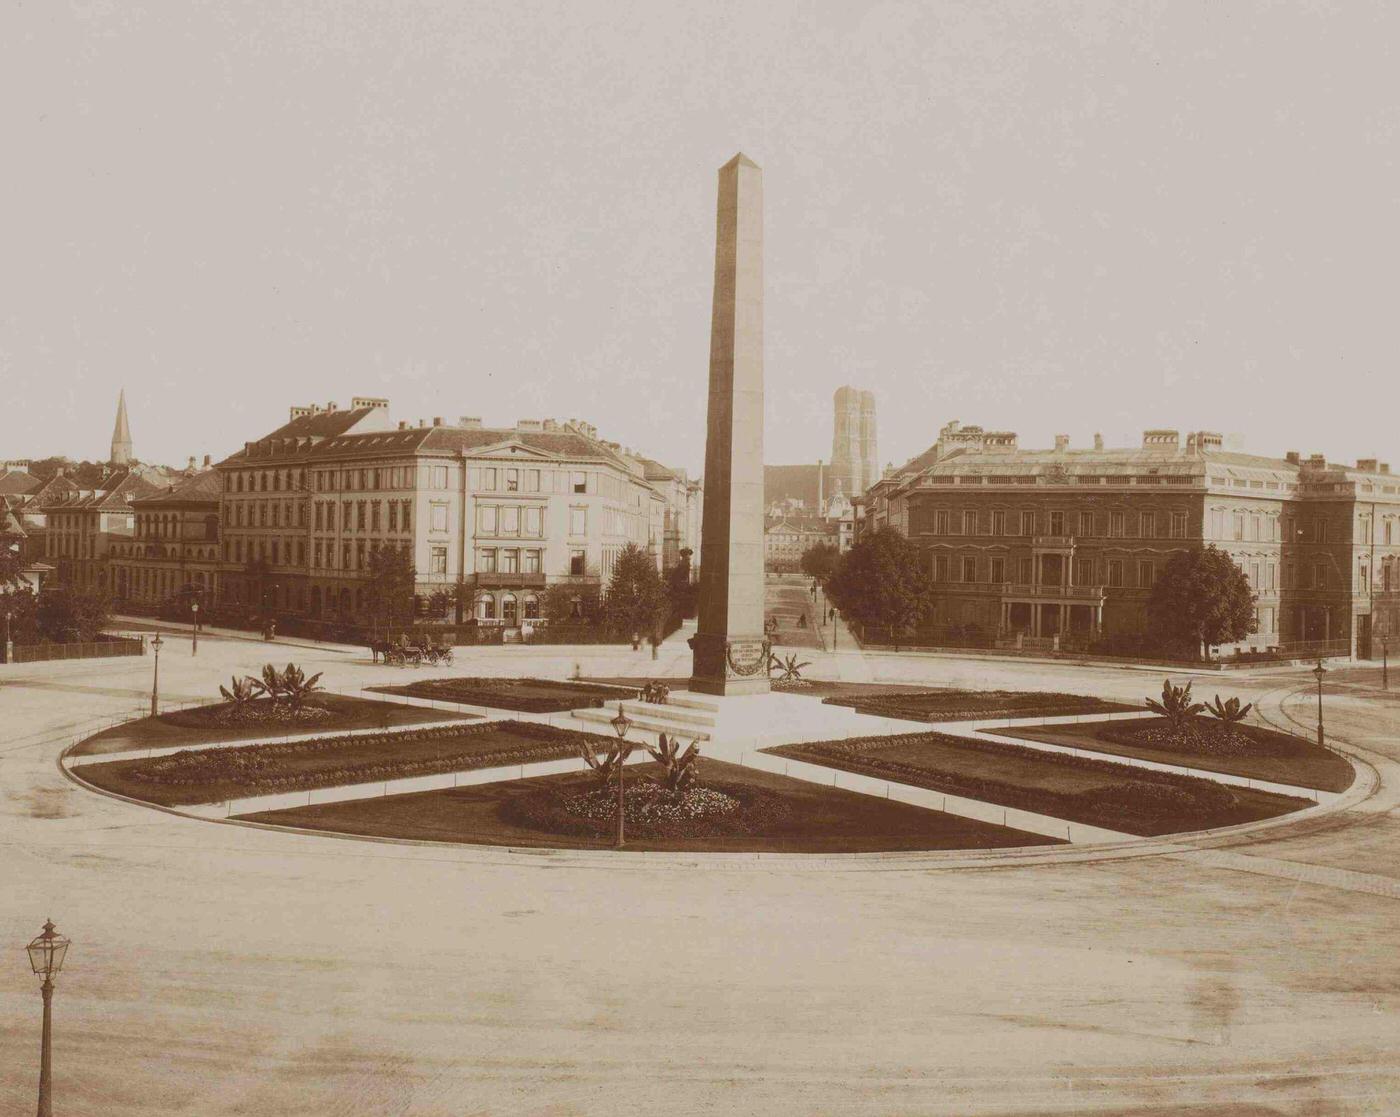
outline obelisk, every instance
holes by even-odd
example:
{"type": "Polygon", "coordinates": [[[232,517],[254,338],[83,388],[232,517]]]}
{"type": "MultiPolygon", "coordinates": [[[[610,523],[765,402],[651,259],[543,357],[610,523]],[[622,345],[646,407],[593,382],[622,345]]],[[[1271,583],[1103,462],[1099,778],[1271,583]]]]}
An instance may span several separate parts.
{"type": "Polygon", "coordinates": [[[697,634],[690,640],[694,655],[690,690],[713,695],[751,694],[769,691],[764,616],[763,526],[763,265],[762,178],[760,168],[741,153],[719,169],[715,271],[713,299],[697,634]]]}

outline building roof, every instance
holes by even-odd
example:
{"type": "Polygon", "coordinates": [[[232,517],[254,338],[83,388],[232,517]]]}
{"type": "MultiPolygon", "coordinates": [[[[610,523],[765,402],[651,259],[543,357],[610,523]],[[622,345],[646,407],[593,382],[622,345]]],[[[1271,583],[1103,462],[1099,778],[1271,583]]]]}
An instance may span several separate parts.
{"type": "Polygon", "coordinates": [[[24,496],[37,491],[44,484],[40,479],[22,470],[9,470],[0,474],[0,495],[24,496]]]}
{"type": "Polygon", "coordinates": [[[824,498],[832,496],[832,479],[829,465],[819,462],[810,464],[784,465],[764,465],[764,506],[769,507],[776,503],[789,500],[801,500],[806,507],[816,509],[824,498]]]}
{"type": "Polygon", "coordinates": [[[217,505],[220,499],[222,484],[219,475],[210,469],[167,486],[165,491],[156,490],[149,495],[133,497],[130,504],[143,510],[165,506],[181,506],[205,504],[217,505]]]}
{"type": "Polygon", "coordinates": [[[71,482],[60,484],[67,478],[56,478],[45,489],[49,491],[40,507],[44,511],[132,511],[129,500],[156,492],[157,488],[134,470],[119,470],[104,480],[99,489],[84,489],[71,482]]]}

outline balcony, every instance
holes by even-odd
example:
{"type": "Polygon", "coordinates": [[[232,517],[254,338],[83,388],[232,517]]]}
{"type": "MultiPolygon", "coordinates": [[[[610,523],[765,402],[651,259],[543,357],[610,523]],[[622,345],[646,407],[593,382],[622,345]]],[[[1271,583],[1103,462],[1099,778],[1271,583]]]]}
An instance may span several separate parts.
{"type": "Polygon", "coordinates": [[[463,578],[464,583],[482,588],[544,588],[546,584],[546,575],[542,573],[511,573],[479,572],[463,578]]]}
{"type": "Polygon", "coordinates": [[[1072,550],[1076,544],[1075,537],[1063,535],[1034,535],[1032,544],[1033,548],[1056,550],[1072,550]]]}
{"type": "Polygon", "coordinates": [[[1007,583],[1000,588],[1004,597],[1019,599],[1030,599],[1044,601],[1062,601],[1078,603],[1100,603],[1105,595],[1105,587],[1101,585],[1076,585],[1007,583]]]}

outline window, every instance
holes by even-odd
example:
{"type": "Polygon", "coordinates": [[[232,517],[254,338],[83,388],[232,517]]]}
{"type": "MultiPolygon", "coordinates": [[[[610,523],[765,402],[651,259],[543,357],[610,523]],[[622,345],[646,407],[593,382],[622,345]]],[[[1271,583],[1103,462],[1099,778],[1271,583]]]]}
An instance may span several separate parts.
{"type": "Polygon", "coordinates": [[[541,572],[542,566],[542,552],[537,549],[531,549],[524,552],[523,561],[523,572],[529,574],[537,574],[541,572]]]}
{"type": "Polygon", "coordinates": [[[519,572],[519,552],[514,549],[503,549],[500,554],[501,562],[500,569],[501,573],[514,574],[519,572]]]}
{"type": "Polygon", "coordinates": [[[1369,590],[1371,582],[1370,575],[1370,570],[1366,560],[1362,559],[1359,568],[1359,579],[1358,588],[1363,592],[1369,590]]]}
{"type": "Polygon", "coordinates": [[[364,569],[366,564],[366,541],[362,539],[356,541],[356,569],[364,569]]]}
{"type": "Polygon", "coordinates": [[[527,537],[540,538],[543,534],[543,524],[542,508],[538,506],[529,506],[524,509],[524,533],[527,537]]]}
{"type": "Polygon", "coordinates": [[[490,505],[478,505],[478,532],[485,535],[492,536],[497,534],[497,507],[490,505]]]}
{"type": "Polygon", "coordinates": [[[587,508],[573,507],[570,510],[570,526],[569,531],[571,535],[580,536],[587,534],[587,508]]]}
{"type": "Polygon", "coordinates": [[[1140,561],[1138,565],[1138,583],[1141,588],[1150,588],[1155,582],[1155,566],[1153,562],[1149,561],[1140,561]]]}
{"type": "Polygon", "coordinates": [[[483,594],[478,599],[478,619],[485,620],[491,620],[495,619],[495,598],[490,594],[483,594]]]}
{"type": "Polygon", "coordinates": [[[963,558],[962,563],[962,580],[965,582],[977,582],[977,565],[975,557],[968,556],[963,558]]]}
{"type": "Polygon", "coordinates": [[[1249,567],[1248,578],[1250,586],[1257,591],[1261,587],[1260,578],[1260,564],[1257,562],[1252,562],[1249,567]]]}
{"type": "Polygon", "coordinates": [[[370,530],[375,533],[379,532],[381,528],[381,501],[373,501],[370,506],[371,521],[370,522],[370,530]]]}
{"type": "Polygon", "coordinates": [[[949,534],[949,512],[946,510],[936,510],[934,517],[934,533],[938,535],[945,535],[949,534]]]}
{"type": "Polygon", "coordinates": [[[1005,558],[994,557],[990,561],[990,579],[992,583],[999,584],[1006,582],[1005,573],[1005,558]]]}
{"type": "Polygon", "coordinates": [[[505,470],[506,484],[506,492],[515,492],[519,491],[519,470],[514,468],[505,470]]]}
{"type": "Polygon", "coordinates": [[[1233,539],[1237,541],[1242,541],[1245,537],[1245,518],[1242,513],[1236,512],[1233,516],[1233,539]]]}
{"type": "Polygon", "coordinates": [[[431,546],[430,551],[430,574],[447,574],[447,546],[431,546]]]}
{"type": "Polygon", "coordinates": [[[398,508],[399,506],[397,501],[390,501],[388,504],[388,531],[392,533],[397,532],[398,528],[398,508]]]}
{"type": "Polygon", "coordinates": [[[1314,534],[1314,542],[1321,543],[1327,542],[1328,533],[1326,521],[1320,519],[1313,522],[1314,534]]]}
{"type": "Polygon", "coordinates": [[[1109,513],[1109,536],[1122,538],[1126,532],[1125,521],[1125,513],[1118,511],[1109,513]]]}
{"type": "Polygon", "coordinates": [[[1123,584],[1123,562],[1120,560],[1109,560],[1107,564],[1108,578],[1107,584],[1111,587],[1121,587],[1123,584]]]}
{"type": "Polygon", "coordinates": [[[1049,524],[1049,529],[1047,534],[1054,536],[1063,536],[1065,533],[1065,515],[1063,511],[1051,511],[1048,516],[1049,524]]]}
{"type": "Polygon", "coordinates": [[[271,561],[274,565],[279,563],[279,541],[274,539],[271,543],[271,561]]]}
{"type": "Polygon", "coordinates": [[[947,582],[949,579],[949,558],[945,555],[940,555],[935,557],[934,562],[934,576],[936,581],[941,582],[947,582]]]}
{"type": "Polygon", "coordinates": [[[1090,559],[1079,559],[1075,561],[1074,574],[1075,584],[1083,586],[1094,584],[1094,561],[1090,559]]]}
{"type": "Polygon", "coordinates": [[[1315,587],[1320,589],[1326,587],[1326,569],[1325,565],[1321,563],[1316,563],[1314,570],[1314,583],[1315,587]]]}
{"type": "Polygon", "coordinates": [[[975,535],[977,532],[977,512],[968,510],[963,512],[963,535],[975,535]]]}
{"type": "Polygon", "coordinates": [[[480,550],[478,554],[478,571],[485,573],[495,573],[497,569],[497,551],[492,548],[480,550]]]}
{"type": "Polygon", "coordinates": [[[406,500],[402,504],[401,528],[405,532],[411,531],[411,502],[406,500]]]}
{"type": "Polygon", "coordinates": [[[500,531],[501,535],[518,536],[519,530],[520,510],[518,506],[510,505],[501,508],[500,519],[500,531]]]}
{"type": "Polygon", "coordinates": [[[1172,538],[1185,538],[1187,533],[1187,513],[1183,512],[1171,512],[1170,533],[1172,538]]]}
{"type": "Polygon", "coordinates": [[[448,486],[448,470],[446,466],[431,466],[431,472],[430,487],[437,489],[446,489],[448,486]]]}
{"type": "Polygon", "coordinates": [[[1151,512],[1144,512],[1139,514],[1139,535],[1144,538],[1152,538],[1156,536],[1156,527],[1155,514],[1151,512]]]}
{"type": "Polygon", "coordinates": [[[587,476],[585,472],[575,470],[572,474],[572,492],[581,494],[587,492],[587,476]]]}
{"type": "Polygon", "coordinates": [[[537,597],[533,595],[529,595],[524,598],[523,605],[523,615],[526,620],[534,620],[539,619],[539,602],[537,597]]]}
{"type": "Polygon", "coordinates": [[[530,469],[525,471],[525,491],[530,492],[536,492],[540,491],[540,485],[541,471],[537,469],[530,469]]]}
{"type": "Polygon", "coordinates": [[[569,571],[571,576],[580,576],[586,574],[586,551],[577,549],[570,552],[570,567],[569,571]]]}
{"type": "MultiPolygon", "coordinates": [[[[1003,511],[994,511],[992,514],[992,534],[995,536],[1004,536],[1006,533],[1006,513],[1003,511]]],[[[993,582],[1002,580],[994,577],[993,582]]]]}

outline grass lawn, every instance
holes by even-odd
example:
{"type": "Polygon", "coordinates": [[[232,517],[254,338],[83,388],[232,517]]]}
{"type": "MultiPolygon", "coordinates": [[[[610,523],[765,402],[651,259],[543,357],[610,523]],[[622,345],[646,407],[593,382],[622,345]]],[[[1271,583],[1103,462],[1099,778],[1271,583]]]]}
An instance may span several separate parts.
{"type": "MultiPolygon", "coordinates": [[[[412,707],[396,703],[320,693],[306,703],[326,709],[329,717],[306,721],[261,721],[231,724],[218,721],[216,715],[227,708],[227,703],[220,702],[139,719],[107,729],[82,742],[73,751],[73,755],[94,755],[150,748],[231,740],[268,738],[284,734],[376,728],[437,722],[463,716],[454,712],[412,707]]],[[[267,699],[259,699],[255,704],[267,704],[267,699]]]]}
{"type": "Polygon", "coordinates": [[[971,720],[975,719],[1072,715],[1130,711],[1141,707],[1085,696],[1053,692],[982,691],[949,688],[931,689],[903,688],[900,692],[888,694],[848,693],[851,684],[829,684],[841,686],[843,690],[825,698],[828,704],[848,706],[861,713],[900,719],[930,721],[971,720]]]}
{"type": "MultiPolygon", "coordinates": [[[[1345,791],[1354,780],[1355,772],[1344,758],[1303,738],[1250,726],[1239,729],[1249,740],[1248,750],[1237,753],[1220,753],[1197,747],[1168,747],[1162,740],[1163,719],[1148,716],[1143,719],[1019,729],[997,729],[995,733],[1105,753],[1185,766],[1332,792],[1345,791]]],[[[1200,726],[1203,733],[1218,732],[1209,721],[1200,726]]]]}
{"type": "Polygon", "coordinates": [[[1225,786],[1203,779],[1147,771],[1105,761],[1050,754],[999,743],[970,741],[938,733],[916,733],[893,738],[879,737],[789,745],[764,750],[775,754],[1123,832],[1146,836],[1227,826],[1271,817],[1309,806],[1308,800],[1225,786]]]}
{"type": "Polygon", "coordinates": [[[369,782],[411,776],[577,757],[583,739],[606,745],[602,737],[529,723],[505,721],[349,737],[328,737],[282,744],[268,744],[176,753],[154,758],[89,764],[76,771],[85,781],[120,794],[168,806],[215,802],[256,795],[369,782]]]}
{"type": "Polygon", "coordinates": [[[562,712],[585,707],[599,707],[610,701],[636,699],[637,688],[528,678],[459,677],[455,678],[423,680],[403,685],[372,687],[371,691],[523,712],[542,713],[562,712]]]}
{"type": "MultiPolygon", "coordinates": [[[[743,799],[761,797],[782,806],[770,824],[757,832],[696,838],[639,838],[627,841],[628,850],[712,852],[805,852],[818,853],[989,848],[1060,844],[1053,839],[947,815],[917,807],[710,760],[700,760],[700,782],[743,799]]],[[[254,821],[352,834],[496,845],[566,848],[608,848],[610,838],[551,833],[524,824],[521,800],[540,795],[565,794],[591,786],[587,776],[573,774],[242,815],[254,821]]],[[[627,780],[639,779],[652,765],[628,767],[627,780]]]]}

